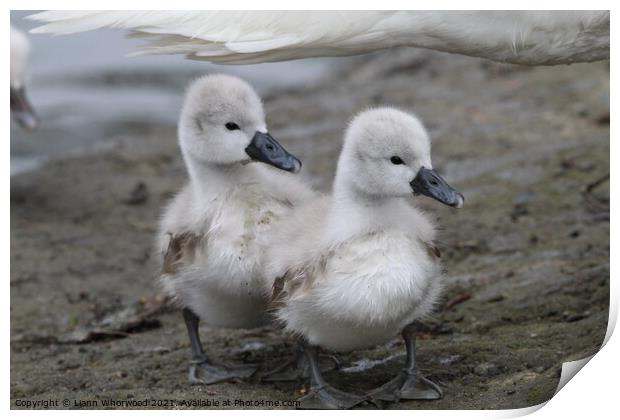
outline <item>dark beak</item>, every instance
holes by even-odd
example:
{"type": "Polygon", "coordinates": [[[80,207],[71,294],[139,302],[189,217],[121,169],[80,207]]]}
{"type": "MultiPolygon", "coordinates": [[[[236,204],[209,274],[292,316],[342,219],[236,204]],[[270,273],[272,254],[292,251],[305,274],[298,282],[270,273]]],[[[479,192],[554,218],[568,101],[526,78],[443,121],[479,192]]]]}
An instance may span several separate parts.
{"type": "Polygon", "coordinates": [[[463,195],[458,192],[454,189],[435,171],[422,167],[414,179],[410,184],[415,195],[420,194],[433,198],[446,205],[457,208],[463,207],[464,199],[463,195]]]}
{"type": "Polygon", "coordinates": [[[11,87],[10,92],[10,108],[12,117],[19,123],[21,127],[27,130],[34,130],[38,125],[38,119],[27,98],[23,88],[18,88],[18,89],[11,87]]]}
{"type": "Polygon", "coordinates": [[[294,156],[288,152],[268,133],[262,133],[257,131],[252,140],[245,150],[248,155],[254,160],[269,164],[275,167],[289,172],[296,173],[300,171],[302,165],[300,161],[294,156]]]}

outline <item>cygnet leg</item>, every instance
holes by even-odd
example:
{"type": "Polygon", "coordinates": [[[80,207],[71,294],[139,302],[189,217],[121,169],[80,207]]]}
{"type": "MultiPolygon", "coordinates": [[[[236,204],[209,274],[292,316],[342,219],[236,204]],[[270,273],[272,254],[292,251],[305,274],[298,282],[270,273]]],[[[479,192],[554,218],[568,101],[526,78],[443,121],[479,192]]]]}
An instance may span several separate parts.
{"type": "Polygon", "coordinates": [[[323,378],[321,372],[318,360],[318,351],[317,347],[302,343],[303,351],[309,365],[310,381],[310,390],[308,394],[298,400],[301,409],[346,409],[351,408],[366,400],[364,397],[344,392],[337,389],[328,384],[323,378]]]}
{"type": "Polygon", "coordinates": [[[208,357],[204,351],[199,335],[199,317],[189,309],[185,307],[183,314],[191,344],[192,358],[189,371],[189,381],[193,384],[211,384],[228,380],[240,378],[247,378],[253,375],[257,368],[251,365],[239,366],[226,366],[214,364],[208,357]]]}
{"type": "Polygon", "coordinates": [[[404,368],[395,378],[378,388],[368,393],[371,400],[388,401],[399,401],[400,399],[421,400],[432,400],[442,398],[443,394],[439,386],[429,380],[418,374],[416,363],[415,336],[415,329],[412,323],[403,329],[402,334],[406,347],[406,363],[404,368]]]}
{"type": "MultiPolygon", "coordinates": [[[[261,376],[261,381],[268,382],[279,382],[296,381],[310,377],[310,366],[308,361],[304,354],[303,345],[298,342],[295,346],[294,355],[286,362],[261,376]]],[[[319,361],[321,368],[321,372],[325,372],[340,369],[341,364],[337,357],[332,355],[319,354],[319,361]],[[322,363],[322,358],[327,363],[322,363]]]]}

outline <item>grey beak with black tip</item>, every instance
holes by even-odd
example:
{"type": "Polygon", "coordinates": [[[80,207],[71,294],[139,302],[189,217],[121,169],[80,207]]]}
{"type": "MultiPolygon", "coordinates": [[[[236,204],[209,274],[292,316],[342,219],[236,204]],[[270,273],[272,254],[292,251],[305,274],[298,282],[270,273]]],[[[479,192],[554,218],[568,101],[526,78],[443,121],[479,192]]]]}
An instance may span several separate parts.
{"type": "Polygon", "coordinates": [[[21,127],[27,130],[34,130],[38,125],[38,119],[26,96],[23,88],[16,88],[10,87],[10,108],[12,117],[19,123],[21,127]]]}
{"type": "Polygon", "coordinates": [[[414,194],[418,195],[419,194],[427,196],[436,200],[446,205],[457,208],[463,207],[464,199],[463,195],[458,192],[449,185],[436,171],[422,167],[410,184],[414,194]]]}
{"type": "Polygon", "coordinates": [[[300,171],[302,165],[300,161],[294,156],[285,150],[269,133],[263,133],[257,131],[252,140],[245,150],[248,155],[253,160],[269,164],[275,167],[289,172],[296,173],[300,171]]]}

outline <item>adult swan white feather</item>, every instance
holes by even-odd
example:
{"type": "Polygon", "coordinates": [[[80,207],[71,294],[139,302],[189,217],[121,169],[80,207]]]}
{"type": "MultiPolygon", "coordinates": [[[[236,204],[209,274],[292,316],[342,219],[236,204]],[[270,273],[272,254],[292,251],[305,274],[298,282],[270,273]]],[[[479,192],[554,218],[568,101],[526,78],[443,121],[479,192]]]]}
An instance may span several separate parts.
{"type": "Polygon", "coordinates": [[[610,12],[604,11],[250,11],[46,11],[29,17],[46,24],[34,29],[32,33],[69,34],[104,28],[124,29],[150,41],[136,54],[182,54],[191,59],[231,64],[243,64],[278,61],[311,57],[355,55],[398,46],[418,47],[490,59],[495,61],[529,65],[550,65],[597,61],[609,58],[610,12]]]}

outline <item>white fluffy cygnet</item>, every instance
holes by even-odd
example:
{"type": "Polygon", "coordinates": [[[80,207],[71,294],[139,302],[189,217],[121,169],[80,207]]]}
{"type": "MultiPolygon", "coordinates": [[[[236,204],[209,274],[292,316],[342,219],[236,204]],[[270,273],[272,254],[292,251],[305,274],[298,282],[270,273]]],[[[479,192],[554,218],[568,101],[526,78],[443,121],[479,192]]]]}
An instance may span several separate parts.
{"type": "Polygon", "coordinates": [[[163,257],[161,281],[162,288],[182,307],[191,342],[194,361],[190,371],[190,382],[211,383],[252,374],[256,368],[247,366],[237,368],[215,365],[204,353],[198,334],[198,320],[215,327],[250,328],[258,326],[269,320],[266,312],[268,301],[262,293],[262,256],[265,246],[272,241],[271,233],[274,223],[313,193],[288,172],[298,172],[302,164],[268,134],[261,100],[250,85],[238,78],[226,75],[209,75],[196,80],[189,88],[180,118],[178,134],[180,146],[189,175],[189,182],[166,208],[160,223],[159,248],[163,257]]]}
{"type": "Polygon", "coordinates": [[[300,400],[309,407],[348,408],[364,399],[335,389],[324,382],[316,365],[316,346],[335,351],[350,351],[385,343],[402,331],[408,350],[407,369],[390,383],[370,395],[374,399],[395,400],[400,398],[431,399],[442,397],[439,388],[416,373],[414,361],[414,334],[412,322],[430,313],[441,291],[441,268],[437,250],[433,244],[436,229],[430,219],[415,206],[411,196],[423,194],[455,208],[463,205],[463,196],[450,187],[432,168],[430,143],[426,130],[416,117],[392,108],[380,108],[363,112],[353,120],[347,132],[339,161],[332,195],[302,205],[276,227],[265,258],[266,276],[266,291],[271,294],[277,318],[283,322],[285,329],[302,338],[312,370],[310,394],[300,400]]]}

